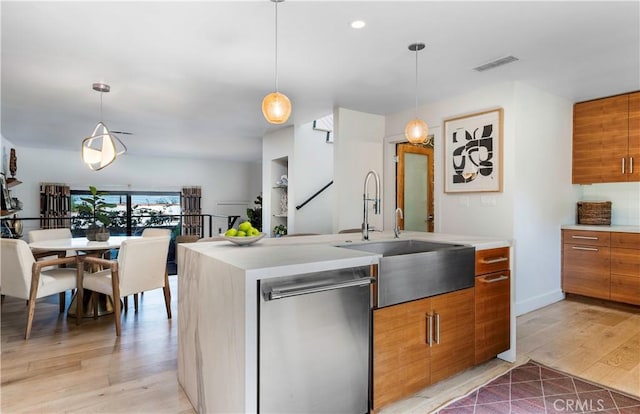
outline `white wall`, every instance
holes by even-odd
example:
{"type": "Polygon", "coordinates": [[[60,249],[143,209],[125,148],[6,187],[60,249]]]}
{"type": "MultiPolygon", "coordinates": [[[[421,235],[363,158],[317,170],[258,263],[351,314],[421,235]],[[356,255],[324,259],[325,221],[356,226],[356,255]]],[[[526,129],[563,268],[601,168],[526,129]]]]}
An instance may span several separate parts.
{"type": "MultiPolygon", "coordinates": [[[[41,182],[64,183],[70,185],[72,190],[86,190],[90,184],[102,190],[163,191],[180,191],[183,186],[202,186],[202,214],[220,214],[223,208],[227,210],[224,214],[235,214],[246,217],[246,202],[253,202],[261,187],[260,171],[254,163],[249,163],[173,158],[144,157],[127,154],[119,158],[110,166],[100,171],[91,171],[81,161],[80,152],[16,147],[18,162],[16,175],[23,183],[15,188],[15,194],[25,205],[20,217],[39,217],[39,187],[41,182]],[[219,202],[240,201],[245,203],[232,207],[219,205],[219,202]]],[[[217,232],[218,227],[226,227],[227,220],[223,217],[213,221],[213,233],[217,232]]],[[[24,221],[25,232],[38,227],[38,223],[24,221]]]]}
{"type": "MultiPolygon", "coordinates": [[[[294,147],[295,163],[290,166],[291,175],[295,176],[295,197],[292,201],[294,206],[299,205],[326,185],[333,180],[333,152],[334,145],[326,142],[326,132],[314,130],[312,122],[304,124],[295,127],[294,147]]],[[[295,213],[294,227],[297,233],[312,233],[327,234],[332,233],[332,211],[334,192],[333,184],[295,213]]]]}
{"type": "Polygon", "coordinates": [[[579,197],[579,187],[571,184],[572,120],[573,102],[517,82],[515,86],[515,130],[514,207],[513,211],[515,248],[514,253],[514,265],[516,289],[516,314],[522,314],[564,298],[561,288],[561,246],[560,225],[574,222],[576,201],[579,197]]]}
{"type": "MultiPolygon", "coordinates": [[[[430,125],[430,131],[435,135],[434,152],[435,186],[434,190],[435,208],[435,231],[444,233],[492,236],[511,239],[513,235],[513,223],[511,218],[513,214],[514,136],[514,83],[506,82],[433,104],[418,107],[418,116],[430,125]],[[442,132],[444,119],[494,109],[499,107],[504,109],[503,136],[503,193],[444,193],[442,132]]],[[[413,109],[387,117],[385,137],[398,137],[402,135],[406,124],[414,115],[413,109]]],[[[385,198],[387,206],[393,205],[393,209],[386,208],[385,223],[392,223],[395,206],[395,194],[385,198]]]]}
{"type": "MultiPolygon", "coordinates": [[[[430,125],[435,135],[435,227],[437,232],[499,237],[512,240],[513,246],[516,314],[520,314],[560,299],[560,225],[572,222],[575,202],[578,198],[579,189],[571,185],[571,143],[572,103],[563,99],[519,83],[505,82],[436,103],[420,107],[418,115],[430,125]],[[444,194],[442,126],[445,119],[496,108],[504,108],[503,131],[503,192],[496,193],[444,194]]],[[[402,134],[406,122],[413,118],[413,110],[387,116],[386,141],[391,142],[402,134]]],[[[387,208],[386,223],[393,222],[391,206],[395,206],[395,196],[385,199],[387,208]]]]}
{"type": "MultiPolygon", "coordinates": [[[[295,161],[294,156],[294,127],[290,126],[266,134],[263,138],[262,145],[262,177],[263,199],[263,231],[270,236],[273,234],[273,228],[276,224],[273,220],[271,206],[272,203],[279,203],[279,200],[272,200],[272,187],[281,176],[274,176],[272,172],[272,160],[288,157],[289,168],[294,165],[295,161]]],[[[296,178],[293,174],[288,174],[289,181],[288,196],[288,210],[287,229],[289,234],[295,232],[295,206],[293,206],[293,201],[296,196],[295,188],[296,178]]]]}
{"type": "MultiPolygon", "coordinates": [[[[360,228],[363,220],[363,189],[365,177],[368,171],[375,170],[379,175],[381,180],[381,197],[385,197],[382,185],[384,179],[383,168],[383,141],[385,134],[385,116],[359,112],[343,108],[335,108],[334,113],[334,181],[333,232],[348,228],[360,228]]],[[[382,215],[375,215],[371,209],[369,215],[369,225],[381,230],[383,229],[382,215]]],[[[370,182],[369,196],[374,197],[373,178],[370,182]]]]}
{"type": "Polygon", "coordinates": [[[640,226],[640,182],[632,182],[630,183],[615,183],[584,185],[580,186],[582,193],[581,201],[612,201],[611,222],[612,225],[625,225],[640,226]]]}

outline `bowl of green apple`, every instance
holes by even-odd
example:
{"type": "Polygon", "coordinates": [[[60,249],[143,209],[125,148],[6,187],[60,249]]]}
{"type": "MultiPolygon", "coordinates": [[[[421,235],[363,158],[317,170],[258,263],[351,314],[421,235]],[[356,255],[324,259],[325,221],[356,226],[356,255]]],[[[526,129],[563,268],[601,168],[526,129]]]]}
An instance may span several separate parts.
{"type": "Polygon", "coordinates": [[[249,221],[246,221],[239,224],[237,229],[233,228],[228,229],[222,236],[224,239],[237,245],[246,246],[250,245],[258,241],[264,237],[266,233],[261,233],[260,231],[253,227],[249,221]]]}

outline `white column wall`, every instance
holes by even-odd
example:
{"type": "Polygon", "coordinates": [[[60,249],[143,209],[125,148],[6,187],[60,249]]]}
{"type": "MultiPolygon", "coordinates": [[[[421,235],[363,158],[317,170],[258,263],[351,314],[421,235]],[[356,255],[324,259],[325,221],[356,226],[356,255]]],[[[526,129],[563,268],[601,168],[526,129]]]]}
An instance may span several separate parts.
{"type": "MultiPolygon", "coordinates": [[[[295,196],[292,200],[294,207],[299,205],[326,185],[333,180],[333,164],[334,144],[326,143],[326,132],[313,130],[313,122],[295,126],[294,150],[296,162],[290,167],[291,175],[295,176],[296,191],[295,196]]],[[[332,233],[332,209],[334,197],[334,186],[332,185],[303,207],[295,212],[294,228],[297,233],[312,233],[327,234],[332,233]]]]}
{"type": "MultiPolygon", "coordinates": [[[[91,171],[82,163],[79,151],[69,151],[20,147],[15,147],[17,155],[17,176],[23,183],[13,188],[13,194],[23,202],[24,208],[19,217],[39,217],[40,210],[39,187],[41,182],[66,183],[74,190],[87,190],[90,185],[97,186],[100,190],[163,191],[180,191],[183,186],[202,186],[202,214],[220,214],[219,202],[230,201],[252,202],[260,190],[261,177],[260,172],[255,163],[188,159],[160,157],[145,157],[128,154],[118,158],[112,165],[100,171],[91,171]]],[[[38,221],[24,221],[24,236],[31,229],[40,227],[38,221]]],[[[213,232],[217,233],[218,227],[226,227],[226,219],[214,219],[213,232]]],[[[234,214],[246,217],[246,206],[239,205],[235,209],[234,214]]]]}
{"type": "MultiPolygon", "coordinates": [[[[272,200],[271,191],[273,186],[280,176],[276,177],[272,176],[271,160],[288,157],[288,168],[291,169],[295,162],[294,155],[294,127],[290,126],[266,134],[263,138],[262,143],[263,147],[262,152],[263,223],[263,231],[271,236],[274,225],[271,214],[272,213],[271,206],[272,203],[279,203],[279,200],[272,200]]],[[[288,175],[289,182],[288,191],[288,212],[287,227],[288,233],[293,233],[295,230],[294,222],[295,218],[295,206],[292,206],[296,194],[295,189],[296,177],[290,173],[288,175]]]]}
{"type": "MultiPolygon", "coordinates": [[[[333,232],[335,233],[342,229],[361,227],[363,219],[363,189],[365,177],[368,171],[374,170],[380,175],[381,197],[385,197],[382,184],[384,179],[383,168],[383,141],[385,134],[385,116],[359,112],[343,108],[335,108],[334,113],[334,179],[333,232]]],[[[379,230],[383,229],[382,214],[376,216],[371,209],[369,215],[369,225],[379,230]]],[[[374,180],[370,179],[369,193],[372,198],[374,194],[374,180]]]]}
{"type": "Polygon", "coordinates": [[[571,184],[572,122],[573,102],[518,82],[515,86],[515,135],[516,139],[514,193],[514,237],[516,247],[513,253],[516,291],[516,314],[522,314],[562,299],[564,295],[561,289],[561,241],[560,228],[562,224],[573,223],[575,219],[575,202],[579,197],[580,187],[571,184]]]}

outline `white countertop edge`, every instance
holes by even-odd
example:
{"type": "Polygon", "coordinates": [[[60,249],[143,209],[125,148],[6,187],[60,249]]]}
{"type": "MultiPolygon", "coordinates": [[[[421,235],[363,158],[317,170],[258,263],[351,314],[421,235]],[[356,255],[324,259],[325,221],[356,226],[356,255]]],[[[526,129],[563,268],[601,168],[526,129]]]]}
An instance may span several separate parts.
{"type": "Polygon", "coordinates": [[[612,232],[639,233],[640,233],[640,226],[622,225],[595,225],[573,224],[569,224],[565,225],[561,225],[561,229],[572,230],[595,231],[612,232]]]}
{"type": "Polygon", "coordinates": [[[246,277],[254,280],[258,280],[278,277],[298,275],[353,267],[366,266],[378,264],[378,259],[379,255],[371,254],[370,255],[345,259],[321,261],[316,262],[300,263],[266,268],[250,269],[246,269],[246,277]]]}

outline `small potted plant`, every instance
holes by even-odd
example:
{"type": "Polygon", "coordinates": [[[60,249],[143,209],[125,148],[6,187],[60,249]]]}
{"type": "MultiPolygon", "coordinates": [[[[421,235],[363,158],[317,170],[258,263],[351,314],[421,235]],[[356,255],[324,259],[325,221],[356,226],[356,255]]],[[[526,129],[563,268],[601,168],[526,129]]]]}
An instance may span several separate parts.
{"type": "Polygon", "coordinates": [[[89,197],[81,197],[82,202],[78,207],[79,212],[89,215],[91,217],[92,221],[87,230],[87,238],[91,241],[105,241],[109,239],[109,234],[107,227],[111,222],[111,220],[107,213],[107,209],[116,207],[116,204],[106,202],[102,197],[108,193],[97,191],[96,187],[90,185],[89,190],[91,194],[89,197]],[[98,226],[97,222],[101,222],[102,226],[98,226]]]}
{"type": "Polygon", "coordinates": [[[275,226],[273,230],[273,232],[275,237],[279,237],[283,236],[287,234],[287,227],[284,225],[280,224],[276,226],[275,226]]]}

